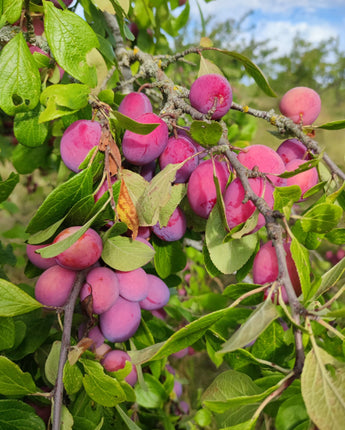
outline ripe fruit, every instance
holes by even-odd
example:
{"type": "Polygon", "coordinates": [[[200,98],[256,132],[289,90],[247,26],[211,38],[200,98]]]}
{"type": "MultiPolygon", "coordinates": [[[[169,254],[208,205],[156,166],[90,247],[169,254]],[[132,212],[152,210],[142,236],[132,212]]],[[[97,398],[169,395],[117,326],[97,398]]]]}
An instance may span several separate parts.
{"type": "Polygon", "coordinates": [[[182,210],[178,206],[174,211],[169,220],[167,225],[160,227],[159,223],[153,226],[152,225],[152,230],[155,235],[164,241],[168,241],[169,242],[178,240],[182,238],[185,234],[187,225],[186,218],[182,210]]]}
{"type": "MultiPolygon", "coordinates": [[[[58,255],[56,257],[56,262],[63,267],[75,270],[81,270],[91,266],[100,258],[103,248],[101,237],[94,230],[90,228],[74,243],[67,249],[58,255]]],[[[53,243],[57,243],[65,239],[80,229],[80,226],[74,226],[65,229],[54,239],[53,243]]]]}
{"type": "Polygon", "coordinates": [[[149,282],[149,289],[147,297],[144,300],[140,301],[140,308],[147,310],[156,310],[161,308],[167,304],[169,300],[170,296],[170,291],[167,285],[158,277],[154,275],[148,274],[149,282]]]}
{"type": "Polygon", "coordinates": [[[135,92],[131,92],[124,97],[119,106],[118,111],[123,114],[133,119],[137,118],[145,113],[152,113],[152,106],[149,98],[143,93],[135,92]]]}
{"type": "Polygon", "coordinates": [[[116,301],[119,295],[119,285],[118,278],[114,271],[105,267],[96,267],[87,274],[86,281],[80,292],[80,299],[82,300],[91,295],[92,297],[92,303],[93,313],[100,314],[109,309],[116,301]]]}
{"type": "Polygon", "coordinates": [[[306,87],[295,87],[286,92],[281,99],[279,106],[280,112],[291,119],[296,124],[302,123],[304,125],[309,125],[313,123],[319,115],[321,108],[321,99],[317,92],[310,88],[306,87]]]}
{"type": "MultiPolygon", "coordinates": [[[[168,140],[168,144],[160,156],[159,159],[160,168],[163,169],[169,164],[177,164],[183,161],[197,153],[195,146],[190,141],[183,137],[170,137],[168,140]]],[[[196,156],[185,163],[176,173],[175,183],[185,183],[199,163],[198,157],[196,156]]]]}
{"type": "Polygon", "coordinates": [[[69,169],[75,172],[79,172],[79,166],[86,157],[91,149],[99,144],[101,133],[101,125],[97,122],[89,120],[77,120],[66,129],[61,139],[60,146],[60,152],[62,160],[69,169]]]}
{"type": "MultiPolygon", "coordinates": [[[[242,184],[239,178],[235,178],[228,186],[224,194],[224,199],[225,213],[229,229],[231,230],[238,225],[245,222],[254,212],[256,208],[254,204],[250,201],[243,203],[245,196],[245,192],[242,184]]],[[[273,195],[274,187],[262,178],[248,178],[249,184],[256,195],[264,198],[264,199],[271,209],[273,209],[274,200],[273,195]]],[[[261,228],[265,224],[265,220],[262,214],[259,214],[257,226],[251,231],[254,232],[261,228]]]]}
{"type": "Polygon", "coordinates": [[[51,244],[39,245],[35,245],[27,244],[26,251],[29,260],[36,266],[42,269],[46,269],[55,265],[56,265],[56,263],[55,258],[44,258],[39,254],[35,252],[37,250],[48,246],[51,244]]]}
{"type": "MultiPolygon", "coordinates": [[[[113,350],[108,352],[105,356],[101,362],[105,369],[109,372],[113,372],[124,368],[127,361],[131,361],[130,357],[125,351],[119,350],[113,350]]],[[[135,366],[133,365],[130,373],[126,376],[125,381],[133,387],[137,381],[137,371],[135,366]]]]}
{"type": "MultiPolygon", "coordinates": [[[[301,189],[302,193],[302,197],[307,191],[318,183],[318,174],[317,170],[314,166],[313,168],[297,174],[296,175],[286,179],[286,185],[289,186],[294,185],[298,185],[301,189]]],[[[306,161],[298,159],[295,159],[290,161],[290,162],[286,164],[286,171],[293,171],[297,169],[300,165],[305,163],[306,161]]]]}
{"type": "Polygon", "coordinates": [[[142,300],[147,296],[149,288],[149,284],[147,274],[142,268],[139,268],[134,270],[126,272],[117,271],[116,273],[119,281],[119,291],[121,296],[127,300],[136,302],[142,300]]]}
{"type": "MultiPolygon", "coordinates": [[[[206,160],[200,164],[194,171],[189,178],[187,192],[188,200],[193,211],[202,218],[207,218],[216,203],[217,195],[213,177],[213,165],[212,160],[206,160]]],[[[221,192],[223,192],[226,186],[228,180],[229,174],[227,167],[225,164],[216,160],[214,161],[216,174],[220,185],[221,192]]]]}
{"type": "MultiPolygon", "coordinates": [[[[56,7],[61,9],[61,7],[58,1],[56,0],[47,0],[52,2],[53,2],[53,3],[56,7]]],[[[62,0],[63,3],[68,7],[73,1],[74,0],[62,0]]]]}
{"type": "Polygon", "coordinates": [[[229,111],[232,101],[232,90],[228,81],[222,76],[218,74],[207,74],[201,76],[195,80],[190,89],[189,99],[192,106],[200,112],[206,114],[215,107],[214,113],[212,115],[212,119],[220,119],[229,111]]]}
{"type": "Polygon", "coordinates": [[[141,315],[140,307],[138,302],[132,302],[120,297],[116,301],[110,308],[110,309],[100,315],[100,327],[105,338],[112,342],[122,342],[127,340],[134,335],[140,325],[141,315]]]}
{"type": "Polygon", "coordinates": [[[70,294],[76,278],[76,272],[59,266],[58,264],[49,268],[41,274],[37,281],[35,288],[35,296],[38,301],[44,305],[47,306],[59,307],[65,305],[70,294]]]}
{"type": "Polygon", "coordinates": [[[310,159],[307,149],[302,142],[297,139],[287,139],[281,143],[277,150],[277,152],[280,156],[286,165],[290,161],[294,159],[303,159],[305,160],[310,159]]]}
{"type": "MultiPolygon", "coordinates": [[[[277,256],[271,240],[262,246],[254,258],[253,269],[253,279],[254,283],[259,284],[271,283],[277,280],[279,272],[277,256]]],[[[284,243],[284,247],[286,254],[286,261],[289,275],[293,286],[298,297],[301,293],[301,286],[297,270],[291,254],[289,243],[284,243]]],[[[284,292],[282,291],[284,300],[287,298],[286,293],[284,298],[284,292]]]]}
{"type": "MultiPolygon", "coordinates": [[[[243,165],[249,169],[252,169],[256,166],[260,172],[278,175],[283,173],[285,170],[285,165],[279,154],[271,148],[264,145],[252,145],[241,151],[238,155],[238,159],[243,165]]],[[[277,176],[268,175],[268,177],[274,184],[278,186],[282,186],[285,184],[285,180],[277,177],[277,176]]]]}
{"type": "Polygon", "coordinates": [[[153,113],[146,113],[136,118],[137,122],[147,124],[160,124],[152,132],[146,135],[142,135],[126,130],[122,142],[123,153],[126,159],[131,163],[135,165],[144,165],[159,157],[167,145],[168,139],[168,128],[165,122],[160,117],[153,113]]]}

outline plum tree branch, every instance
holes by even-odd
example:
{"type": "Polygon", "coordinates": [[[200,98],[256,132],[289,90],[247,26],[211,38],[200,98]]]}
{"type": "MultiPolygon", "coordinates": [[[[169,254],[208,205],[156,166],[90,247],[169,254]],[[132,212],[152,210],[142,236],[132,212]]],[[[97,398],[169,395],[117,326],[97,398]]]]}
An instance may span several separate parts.
{"type": "Polygon", "coordinates": [[[65,314],[64,319],[64,326],[62,336],[57,377],[53,395],[54,406],[53,411],[53,417],[52,430],[60,430],[63,395],[64,386],[63,385],[63,371],[65,363],[67,359],[68,350],[70,346],[70,342],[72,323],[75,304],[85,280],[86,272],[81,270],[77,275],[72,291],[66,304],[64,307],[65,314]]]}

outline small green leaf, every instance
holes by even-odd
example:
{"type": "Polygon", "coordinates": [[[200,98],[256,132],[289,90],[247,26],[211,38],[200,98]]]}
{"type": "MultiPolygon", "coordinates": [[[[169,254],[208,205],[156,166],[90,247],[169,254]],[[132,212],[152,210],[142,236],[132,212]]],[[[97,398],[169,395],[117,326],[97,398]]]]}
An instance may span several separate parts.
{"type": "Polygon", "coordinates": [[[342,430],[345,419],[345,367],[344,363],[338,361],[324,350],[316,346],[315,341],[312,350],[307,354],[304,365],[301,377],[301,390],[308,414],[313,422],[321,429],[342,430]]]}
{"type": "Polygon", "coordinates": [[[222,126],[216,121],[207,122],[203,121],[198,121],[196,120],[191,123],[190,129],[190,133],[193,139],[205,147],[211,147],[217,145],[222,135],[223,131],[222,126]]]}
{"type": "Polygon", "coordinates": [[[221,71],[216,64],[215,64],[211,61],[205,58],[204,56],[200,55],[200,64],[198,73],[198,77],[208,74],[218,74],[223,75],[221,71]]]}
{"type": "Polygon", "coordinates": [[[82,359],[79,361],[83,364],[86,374],[83,379],[83,383],[85,390],[91,399],[101,405],[108,407],[112,407],[124,401],[126,398],[125,394],[119,382],[115,379],[105,374],[104,371],[103,366],[98,362],[86,359],[82,359]]]}
{"type": "Polygon", "coordinates": [[[129,430],[141,430],[119,405],[116,405],[115,407],[124,422],[127,426],[129,430]]]}
{"type": "Polygon", "coordinates": [[[49,45],[54,57],[59,65],[72,76],[82,82],[94,88],[97,84],[96,68],[90,68],[87,62],[86,55],[94,48],[99,48],[99,43],[96,35],[86,21],[76,14],[70,11],[57,9],[52,2],[44,1],[45,32],[49,45]]]}
{"type": "Polygon", "coordinates": [[[22,372],[18,365],[17,365],[11,361],[6,357],[0,355],[0,394],[7,396],[22,396],[34,393],[38,391],[30,373],[26,372],[22,372]]]}
{"type": "Polygon", "coordinates": [[[61,341],[55,341],[53,343],[45,364],[45,374],[48,381],[53,385],[55,385],[56,379],[57,378],[59,361],[61,346],[61,341]]]}
{"type": "Polygon", "coordinates": [[[4,279],[0,279],[0,316],[7,317],[24,314],[29,312],[35,309],[42,307],[42,305],[18,287],[10,282],[9,282],[4,279]]]}
{"type": "Polygon", "coordinates": [[[155,251],[150,246],[127,237],[117,236],[116,237],[112,237],[105,241],[103,247],[102,258],[106,264],[117,270],[124,271],[130,271],[143,266],[149,262],[153,258],[155,251]]]}
{"type": "Polygon", "coordinates": [[[167,399],[168,395],[165,390],[163,386],[153,375],[146,373],[143,375],[144,379],[144,384],[137,384],[135,387],[136,400],[139,405],[148,408],[162,408],[164,403],[167,399]]]}
{"type": "Polygon", "coordinates": [[[150,133],[157,128],[160,124],[158,123],[140,123],[121,113],[117,111],[112,111],[111,116],[113,116],[118,120],[121,127],[134,133],[142,135],[146,135],[150,133]]]}
{"type": "Polygon", "coordinates": [[[0,317],[0,351],[1,351],[12,348],[14,346],[15,338],[15,325],[13,319],[9,317],[0,317]]]}
{"type": "Polygon", "coordinates": [[[64,367],[63,376],[63,383],[66,390],[66,391],[69,395],[77,393],[81,388],[83,383],[83,375],[77,364],[71,365],[68,360],[67,360],[64,367]]]}
{"type": "Polygon", "coordinates": [[[28,430],[32,429],[39,430],[45,430],[46,426],[43,420],[38,416],[33,408],[29,405],[19,400],[1,399],[0,402],[0,428],[4,430],[28,430]]]}
{"type": "Polygon", "coordinates": [[[23,174],[28,174],[33,172],[37,168],[46,166],[48,160],[48,156],[52,149],[49,145],[43,145],[36,147],[29,147],[19,144],[15,148],[12,154],[12,162],[14,166],[18,173],[23,174]]]}
{"type": "Polygon", "coordinates": [[[2,15],[1,18],[0,22],[3,26],[7,20],[10,24],[14,24],[20,17],[22,12],[23,0],[2,0],[2,4],[0,7],[0,11],[2,15]]]}
{"type": "Polygon", "coordinates": [[[87,169],[83,171],[73,176],[73,177],[56,188],[50,193],[39,208],[29,224],[26,231],[30,234],[36,233],[49,227],[61,219],[67,213],[71,206],[85,196],[92,193],[92,177],[90,169],[87,169]]]}
{"type": "Polygon", "coordinates": [[[345,271],[345,258],[341,259],[338,263],[325,273],[322,275],[321,279],[321,283],[317,292],[315,295],[316,299],[318,297],[331,288],[336,285],[336,283],[340,280],[343,275],[345,271]]]}
{"type": "Polygon", "coordinates": [[[170,275],[177,272],[181,271],[185,267],[187,262],[185,253],[183,251],[181,243],[177,241],[169,242],[165,242],[155,237],[154,236],[153,244],[155,252],[154,258],[154,262],[155,268],[158,274],[162,278],[166,278],[170,275]]]}
{"type": "MultiPolygon", "coordinates": [[[[283,402],[279,407],[275,423],[277,430],[289,430],[296,429],[301,423],[305,423],[305,430],[308,430],[310,427],[310,419],[306,410],[303,399],[301,394],[296,394],[283,402]]],[[[302,430],[303,428],[298,427],[298,428],[302,430]]]]}
{"type": "Polygon", "coordinates": [[[260,68],[245,56],[234,51],[220,50],[217,49],[217,51],[234,58],[241,62],[250,76],[253,77],[260,89],[264,91],[267,95],[272,97],[276,97],[276,94],[270,86],[266,78],[260,68]]]}
{"type": "Polygon", "coordinates": [[[19,113],[15,116],[14,123],[14,132],[15,136],[20,143],[25,146],[33,148],[42,145],[45,141],[48,135],[49,128],[47,124],[39,124],[39,115],[44,109],[43,105],[38,104],[34,109],[28,112],[23,113],[19,113]]]}
{"type": "Polygon", "coordinates": [[[291,209],[294,203],[299,201],[301,197],[301,188],[297,185],[293,185],[288,187],[275,187],[273,195],[274,199],[274,210],[277,210],[281,212],[286,208],[285,214],[287,214],[289,220],[291,209]]]}
{"type": "Polygon", "coordinates": [[[11,172],[9,176],[6,180],[0,182],[0,203],[6,200],[12,192],[19,181],[19,175],[13,172],[11,172]]]}
{"type": "Polygon", "coordinates": [[[242,326],[231,336],[229,340],[224,343],[219,353],[225,353],[234,351],[245,346],[257,338],[271,323],[273,321],[279,317],[279,314],[276,306],[270,300],[266,300],[261,304],[260,304],[242,326]]]}
{"type": "Polygon", "coordinates": [[[291,242],[290,250],[291,250],[292,257],[295,263],[300,281],[301,286],[303,295],[306,300],[310,292],[310,267],[309,254],[306,248],[294,237],[291,242]]]}
{"type": "Polygon", "coordinates": [[[42,111],[39,117],[39,122],[43,123],[63,116],[72,114],[88,105],[88,99],[90,91],[89,87],[87,85],[79,84],[70,84],[64,85],[58,84],[49,86],[42,92],[40,99],[41,103],[46,106],[46,109],[42,111]]]}
{"type": "Polygon", "coordinates": [[[305,232],[312,231],[318,233],[327,233],[333,229],[337,225],[341,218],[343,213],[342,209],[338,206],[333,204],[322,203],[313,207],[302,216],[301,223],[302,227],[305,232]]]}
{"type": "Polygon", "coordinates": [[[337,228],[332,230],[324,236],[332,243],[338,245],[344,245],[345,241],[345,228],[337,228]]]}
{"type": "Polygon", "coordinates": [[[338,121],[334,121],[323,124],[316,127],[319,128],[329,130],[337,130],[344,129],[345,127],[345,120],[336,120],[338,121]]]}
{"type": "Polygon", "coordinates": [[[6,44],[2,50],[0,58],[0,74],[1,78],[0,89],[0,108],[9,115],[13,115],[19,112],[25,112],[33,109],[38,103],[41,86],[40,75],[36,63],[31,54],[22,33],[19,33],[6,44]]]}

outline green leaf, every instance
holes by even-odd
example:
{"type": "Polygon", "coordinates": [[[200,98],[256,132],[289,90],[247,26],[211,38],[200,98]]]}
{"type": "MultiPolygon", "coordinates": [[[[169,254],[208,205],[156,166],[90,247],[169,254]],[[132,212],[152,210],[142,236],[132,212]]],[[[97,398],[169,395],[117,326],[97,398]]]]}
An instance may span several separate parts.
{"type": "Polygon", "coordinates": [[[47,161],[48,156],[52,149],[49,145],[43,145],[36,147],[29,147],[18,144],[15,148],[12,154],[12,162],[14,166],[18,173],[23,174],[28,174],[33,172],[37,168],[42,167],[46,167],[47,161]]]}
{"type": "Polygon", "coordinates": [[[34,234],[28,239],[28,243],[31,244],[40,244],[44,242],[45,242],[52,237],[64,221],[66,217],[65,217],[48,227],[44,230],[38,232],[34,234]]]}
{"type": "Polygon", "coordinates": [[[226,308],[208,314],[188,324],[173,334],[168,340],[143,349],[129,352],[133,364],[141,364],[150,360],[158,360],[179,351],[184,348],[191,345],[201,338],[206,331],[214,324],[222,318],[237,312],[236,309],[230,309],[226,308]]]}
{"type": "Polygon", "coordinates": [[[158,223],[159,221],[160,226],[165,226],[167,225],[172,214],[177,207],[180,203],[185,195],[187,190],[186,184],[179,183],[181,184],[176,184],[171,187],[171,191],[170,198],[167,204],[160,209],[158,223]]]}
{"type": "Polygon", "coordinates": [[[61,341],[55,341],[53,343],[45,364],[45,374],[48,381],[53,385],[55,385],[57,377],[58,371],[59,361],[61,346],[61,341]]]}
{"type": "Polygon", "coordinates": [[[327,233],[333,229],[337,225],[341,218],[343,214],[342,210],[339,206],[332,204],[322,203],[313,207],[304,214],[301,220],[301,224],[304,231],[307,232],[312,231],[318,233],[327,233]]]}
{"type": "Polygon", "coordinates": [[[338,245],[343,245],[345,242],[345,228],[336,228],[327,233],[325,237],[332,243],[338,245]]]}
{"type": "Polygon", "coordinates": [[[330,122],[317,126],[317,128],[319,128],[329,130],[337,130],[344,129],[345,127],[345,120],[339,120],[330,122]]]}
{"type": "Polygon", "coordinates": [[[298,425],[302,423],[306,424],[305,430],[310,429],[310,419],[307,413],[301,394],[297,394],[289,398],[282,403],[278,410],[276,418],[275,423],[277,430],[292,430],[296,429],[298,425]]]}
{"type": "Polygon", "coordinates": [[[205,147],[211,147],[217,145],[221,137],[223,132],[222,127],[217,121],[213,121],[207,122],[194,120],[190,127],[190,133],[193,139],[205,147]]]}
{"type": "Polygon", "coordinates": [[[67,72],[72,76],[82,82],[94,88],[97,84],[97,80],[96,69],[88,66],[86,55],[94,48],[99,48],[99,43],[96,35],[90,26],[79,16],[71,11],[58,9],[50,2],[44,0],[45,32],[49,46],[58,64],[67,72]]]}
{"type": "Polygon", "coordinates": [[[218,66],[208,59],[207,60],[204,56],[200,55],[200,63],[199,67],[198,76],[199,77],[206,74],[218,74],[223,75],[221,71],[218,67],[218,66]]]}
{"type": "Polygon", "coordinates": [[[88,105],[88,99],[90,91],[89,87],[87,85],[79,84],[68,84],[66,85],[58,84],[49,86],[42,92],[40,99],[41,103],[47,107],[44,111],[42,108],[42,112],[39,117],[39,122],[43,123],[63,116],[72,114],[88,105]]]}
{"type": "Polygon", "coordinates": [[[315,295],[316,299],[318,297],[331,288],[338,282],[343,275],[345,271],[345,258],[341,259],[338,263],[325,273],[322,275],[321,279],[321,283],[318,290],[315,295]]]}
{"type": "Polygon", "coordinates": [[[275,187],[273,195],[274,199],[274,209],[284,213],[289,220],[291,209],[294,203],[299,201],[301,197],[301,188],[297,185],[293,185],[288,187],[275,187]]]}
{"type": "Polygon", "coordinates": [[[255,234],[246,236],[240,239],[236,239],[226,242],[224,240],[228,233],[225,229],[220,211],[217,203],[211,213],[207,221],[206,228],[206,244],[213,264],[224,274],[231,274],[239,269],[249,260],[255,249],[257,241],[257,237],[255,234]]]}
{"type": "Polygon", "coordinates": [[[300,281],[301,286],[303,295],[306,300],[310,292],[311,283],[310,282],[310,267],[309,254],[306,248],[294,237],[291,242],[290,250],[291,250],[292,257],[295,263],[300,281]]]}
{"type": "Polygon", "coordinates": [[[167,399],[168,395],[165,390],[162,384],[151,374],[146,373],[143,375],[144,381],[142,384],[137,384],[135,387],[136,400],[139,405],[148,408],[162,408],[164,403],[167,399]]]}
{"type": "Polygon", "coordinates": [[[6,21],[10,23],[10,24],[14,24],[20,17],[22,12],[23,0],[2,0],[2,3],[0,7],[0,11],[2,15],[1,18],[0,23],[1,25],[5,24],[6,21]]]}
{"type": "Polygon", "coordinates": [[[22,396],[38,392],[38,390],[34,382],[30,373],[26,372],[22,372],[18,365],[17,365],[11,361],[6,357],[0,355],[0,394],[7,396],[22,396]]]}
{"type": "Polygon", "coordinates": [[[312,421],[321,429],[343,430],[345,418],[345,364],[338,361],[324,350],[320,348],[313,341],[313,349],[307,354],[304,365],[301,377],[301,386],[302,394],[306,407],[308,413],[312,421]]]}
{"type": "Polygon", "coordinates": [[[127,426],[129,430],[141,430],[119,405],[116,405],[115,407],[124,422],[127,426]]]}
{"type": "Polygon", "coordinates": [[[90,169],[87,169],[83,171],[73,176],[73,177],[56,188],[50,193],[39,208],[26,229],[27,233],[32,234],[36,233],[47,228],[61,219],[67,212],[71,206],[85,196],[92,193],[92,177],[90,169]]]}
{"type": "Polygon", "coordinates": [[[0,317],[0,351],[1,351],[12,348],[14,346],[15,338],[15,325],[13,319],[9,317],[0,317]]]}
{"type": "Polygon", "coordinates": [[[68,360],[67,360],[64,367],[63,376],[63,381],[64,387],[66,391],[69,395],[77,393],[81,388],[83,383],[83,375],[77,364],[71,365],[68,360]]]}
{"type": "Polygon", "coordinates": [[[7,317],[24,314],[29,312],[35,309],[42,307],[41,304],[15,285],[3,279],[0,279],[0,316],[7,317]]]}
{"type": "Polygon", "coordinates": [[[19,175],[13,172],[11,172],[9,176],[6,180],[0,182],[0,203],[6,200],[12,192],[19,181],[19,175]]]}
{"type": "MultiPolygon", "coordinates": [[[[223,292],[223,295],[233,300],[235,300],[239,298],[243,295],[257,288],[263,287],[262,285],[256,284],[240,283],[235,284],[231,284],[226,287],[223,292]]],[[[241,303],[247,306],[251,306],[256,305],[263,302],[263,291],[252,295],[241,301],[241,303]]]]}
{"type": "Polygon", "coordinates": [[[217,51],[234,58],[241,62],[250,76],[253,77],[260,89],[264,91],[267,95],[272,97],[276,97],[276,94],[270,86],[266,78],[260,68],[245,56],[236,52],[232,51],[223,50],[217,49],[217,51]]]}
{"type": "Polygon", "coordinates": [[[225,412],[229,407],[238,406],[249,404],[256,404],[263,400],[269,393],[269,391],[273,391],[274,387],[267,391],[263,392],[263,390],[255,384],[249,376],[234,370],[228,370],[228,371],[221,373],[204,392],[202,398],[202,403],[211,410],[217,413],[225,412]]]}
{"type": "Polygon", "coordinates": [[[273,304],[271,300],[266,300],[261,304],[260,304],[241,327],[231,336],[229,340],[224,343],[219,353],[224,353],[234,351],[245,346],[257,338],[273,321],[279,317],[277,307],[273,304]]]}
{"type": "Polygon", "coordinates": [[[117,236],[116,237],[112,237],[105,241],[103,247],[102,258],[104,262],[114,269],[122,271],[130,271],[143,266],[149,262],[153,258],[155,251],[146,244],[127,237],[117,236]]]}
{"type": "Polygon", "coordinates": [[[40,103],[34,109],[28,112],[20,113],[16,114],[14,121],[14,128],[13,128],[16,139],[17,138],[18,142],[25,146],[32,148],[42,145],[45,141],[48,135],[49,128],[47,124],[39,124],[39,117],[40,113],[45,109],[40,103]]]}
{"type": "Polygon", "coordinates": [[[23,112],[31,110],[38,104],[41,86],[40,75],[35,61],[27,45],[22,33],[19,33],[6,44],[2,50],[0,58],[0,108],[9,115],[13,115],[19,112],[23,112]]]}
{"type": "Polygon", "coordinates": [[[108,407],[112,407],[124,401],[126,398],[125,394],[119,382],[115,379],[105,374],[104,371],[103,366],[98,362],[86,359],[82,359],[79,361],[83,364],[86,374],[83,379],[83,383],[85,390],[91,399],[101,405],[108,407]]]}
{"type": "Polygon", "coordinates": [[[176,273],[180,271],[185,267],[187,260],[181,244],[179,241],[165,242],[155,237],[154,237],[153,241],[154,251],[155,249],[154,262],[155,268],[158,274],[162,278],[167,278],[170,274],[176,273]]]}
{"type": "Polygon", "coordinates": [[[150,133],[157,128],[160,124],[158,123],[140,123],[125,115],[120,112],[116,111],[112,111],[110,115],[114,117],[119,121],[119,125],[123,128],[132,132],[142,135],[146,135],[150,133]]]}
{"type": "Polygon", "coordinates": [[[310,169],[314,167],[318,166],[320,160],[318,159],[320,158],[316,158],[312,160],[309,160],[299,166],[295,170],[291,171],[286,171],[278,176],[278,177],[283,178],[289,178],[294,176],[297,174],[301,173],[310,169]]]}
{"type": "Polygon", "coordinates": [[[4,430],[45,430],[46,426],[43,420],[38,416],[33,408],[29,405],[23,402],[18,400],[2,399],[0,402],[0,428],[4,430]]]}

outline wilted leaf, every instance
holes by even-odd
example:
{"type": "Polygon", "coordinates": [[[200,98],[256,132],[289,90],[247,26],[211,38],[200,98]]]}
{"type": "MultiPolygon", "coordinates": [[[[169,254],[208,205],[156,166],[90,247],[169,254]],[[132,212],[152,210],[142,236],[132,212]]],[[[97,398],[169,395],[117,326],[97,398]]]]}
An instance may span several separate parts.
{"type": "Polygon", "coordinates": [[[122,222],[125,222],[128,227],[132,232],[132,239],[136,239],[137,235],[138,235],[139,223],[138,215],[135,207],[131,199],[126,186],[124,180],[121,180],[120,192],[117,205],[117,210],[119,217],[122,222]]]}

